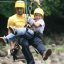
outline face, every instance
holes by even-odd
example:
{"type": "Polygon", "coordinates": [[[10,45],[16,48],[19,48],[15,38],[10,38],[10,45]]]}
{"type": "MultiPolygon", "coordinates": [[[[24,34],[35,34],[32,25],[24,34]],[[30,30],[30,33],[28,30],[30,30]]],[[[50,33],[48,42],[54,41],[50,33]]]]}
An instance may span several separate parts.
{"type": "Polygon", "coordinates": [[[16,7],[16,13],[19,15],[21,15],[25,13],[25,9],[23,8],[18,7],[17,9],[16,7]]]}
{"type": "Polygon", "coordinates": [[[42,15],[38,13],[35,13],[34,18],[36,20],[38,20],[42,18],[42,15]]]}

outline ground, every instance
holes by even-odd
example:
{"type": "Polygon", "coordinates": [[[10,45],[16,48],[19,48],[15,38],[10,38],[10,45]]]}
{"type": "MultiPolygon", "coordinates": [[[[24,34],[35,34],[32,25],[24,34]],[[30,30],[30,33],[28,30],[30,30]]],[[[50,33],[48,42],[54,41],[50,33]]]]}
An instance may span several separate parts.
{"type": "MultiPolygon", "coordinates": [[[[52,47],[50,46],[48,47],[51,47],[52,51],[52,55],[49,57],[47,61],[43,61],[43,60],[40,54],[35,52],[34,48],[32,47],[30,47],[32,53],[35,61],[35,64],[64,64],[64,51],[60,49],[63,47],[61,46],[62,47],[58,46],[52,45],[52,47]]],[[[0,57],[0,64],[26,64],[26,60],[24,59],[19,59],[14,62],[12,58],[12,56],[8,55],[4,57],[0,57]]]]}

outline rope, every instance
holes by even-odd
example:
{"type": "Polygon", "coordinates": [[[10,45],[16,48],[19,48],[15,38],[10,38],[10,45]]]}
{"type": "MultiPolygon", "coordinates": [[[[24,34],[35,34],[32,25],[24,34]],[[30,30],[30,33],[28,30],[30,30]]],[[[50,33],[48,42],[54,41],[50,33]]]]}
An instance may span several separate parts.
{"type": "Polygon", "coordinates": [[[28,9],[27,4],[27,0],[25,0],[26,10],[25,9],[26,13],[26,23],[28,19],[28,9]]]}

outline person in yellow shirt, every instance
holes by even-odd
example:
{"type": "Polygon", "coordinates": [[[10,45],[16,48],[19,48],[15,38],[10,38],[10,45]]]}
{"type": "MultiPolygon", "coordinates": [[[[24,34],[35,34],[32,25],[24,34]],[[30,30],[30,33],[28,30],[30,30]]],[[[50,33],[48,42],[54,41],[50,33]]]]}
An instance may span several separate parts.
{"type": "MultiPolygon", "coordinates": [[[[27,20],[26,20],[26,14],[25,14],[25,2],[24,1],[16,1],[16,3],[15,3],[16,14],[13,15],[11,17],[9,17],[9,19],[8,19],[7,28],[8,28],[8,35],[4,37],[0,37],[1,38],[5,41],[8,41],[8,43],[10,43],[10,50],[14,51],[14,45],[15,45],[16,36],[10,31],[10,28],[16,28],[16,29],[20,29],[21,28],[22,30],[19,31],[19,32],[22,31],[22,34],[25,33],[27,29],[27,27],[25,27],[27,23],[27,20]]],[[[30,35],[30,34],[33,34],[33,31],[29,29],[28,32],[30,32],[30,34],[28,33],[28,34],[24,34],[28,36],[28,34],[29,34],[29,36],[32,36],[32,35],[30,35]]],[[[30,38],[30,37],[29,38],[30,38]]]]}
{"type": "MultiPolygon", "coordinates": [[[[8,34],[10,34],[10,32],[9,27],[14,28],[12,27],[19,28],[24,27],[26,25],[26,21],[25,8],[25,2],[23,1],[16,1],[15,4],[16,14],[15,14],[10,17],[9,17],[7,25],[8,30],[8,34]]],[[[15,48],[14,47],[14,45],[12,41],[11,40],[10,46],[11,44],[11,49],[15,48]]],[[[15,35],[11,34],[11,38],[12,37],[15,35]]],[[[14,39],[13,38],[13,40],[14,40],[14,39]]]]}
{"type": "MultiPolygon", "coordinates": [[[[10,30],[10,27],[11,29],[15,28],[16,29],[19,30],[19,33],[21,32],[22,33],[21,35],[24,35],[25,34],[25,36],[26,36],[30,38],[35,33],[32,30],[28,29],[28,31],[27,31],[27,28],[26,25],[28,20],[26,19],[26,14],[25,14],[25,2],[24,1],[16,1],[16,3],[15,2],[16,14],[14,14],[13,16],[9,17],[9,19],[8,19],[7,28],[8,28],[8,35],[4,37],[0,37],[0,38],[3,38],[4,40],[8,40],[8,42],[10,42],[10,47],[12,49],[14,48],[15,43],[13,43],[15,41],[16,37],[10,30]],[[27,33],[30,33],[30,34],[27,34],[27,33]],[[26,33],[26,31],[28,32],[26,33]],[[25,33],[26,33],[26,34],[25,33]],[[31,35],[30,35],[31,34],[31,35]]],[[[18,36],[19,36],[19,35],[18,36]]]]}
{"type": "Polygon", "coordinates": [[[26,25],[26,18],[25,9],[25,5],[24,1],[16,1],[15,5],[16,13],[17,14],[12,15],[14,16],[9,17],[8,21],[7,28],[12,27],[10,28],[14,27],[18,28],[23,27],[26,25]]]}

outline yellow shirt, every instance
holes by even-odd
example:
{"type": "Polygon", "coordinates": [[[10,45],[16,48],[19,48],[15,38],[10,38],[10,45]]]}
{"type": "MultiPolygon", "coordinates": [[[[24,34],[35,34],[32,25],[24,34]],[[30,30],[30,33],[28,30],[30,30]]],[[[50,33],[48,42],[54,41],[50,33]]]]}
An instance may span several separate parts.
{"type": "Polygon", "coordinates": [[[12,27],[20,28],[25,26],[26,24],[26,14],[20,15],[14,14],[16,15],[14,15],[10,17],[9,17],[8,21],[7,28],[12,27]]]}

